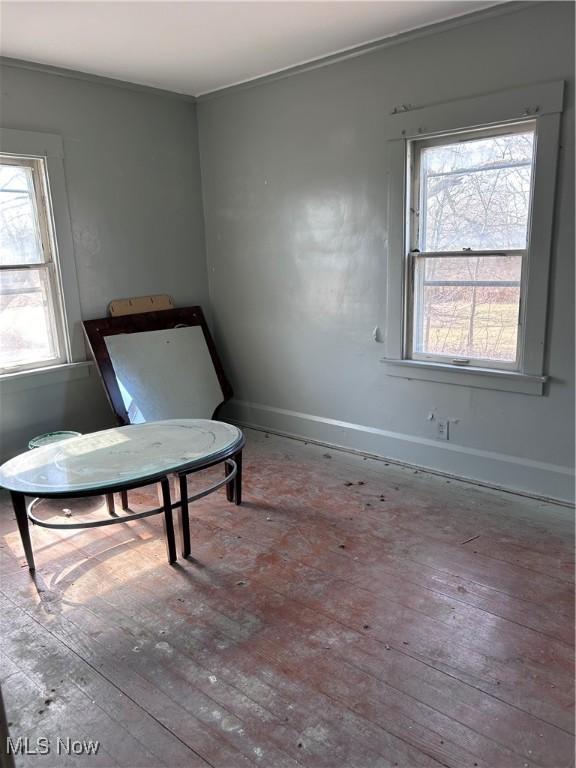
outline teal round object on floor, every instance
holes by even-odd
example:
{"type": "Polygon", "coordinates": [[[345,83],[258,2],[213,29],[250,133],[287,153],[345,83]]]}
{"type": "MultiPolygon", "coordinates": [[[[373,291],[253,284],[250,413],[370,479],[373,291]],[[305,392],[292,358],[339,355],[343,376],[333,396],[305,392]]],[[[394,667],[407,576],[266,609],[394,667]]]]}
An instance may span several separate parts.
{"type": "Polygon", "coordinates": [[[28,449],[33,449],[77,437],[82,435],[82,433],[75,431],[53,431],[55,432],[50,432],[39,435],[31,439],[28,444],[28,449]]]}

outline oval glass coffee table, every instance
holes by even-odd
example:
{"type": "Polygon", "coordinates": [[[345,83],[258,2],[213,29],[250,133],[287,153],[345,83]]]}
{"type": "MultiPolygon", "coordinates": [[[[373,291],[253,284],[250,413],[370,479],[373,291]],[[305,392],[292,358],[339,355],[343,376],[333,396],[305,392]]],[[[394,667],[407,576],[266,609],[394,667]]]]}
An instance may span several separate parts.
{"type": "Polygon", "coordinates": [[[33,571],[35,567],[28,521],[47,528],[88,528],[127,522],[163,513],[169,564],[177,560],[172,511],[179,506],[181,517],[182,553],[185,558],[190,554],[189,502],[203,497],[226,485],[228,501],[241,504],[242,449],[246,439],[237,427],[217,421],[197,419],[174,419],[125,426],[84,435],[35,449],[13,458],[0,467],[0,485],[10,491],[18,526],[29,568],[33,571]],[[34,507],[40,499],[59,499],[114,494],[159,482],[163,506],[147,511],[118,516],[110,510],[110,517],[95,521],[66,523],[43,521],[34,516],[34,507]],[[187,475],[221,463],[225,465],[225,478],[192,496],[188,496],[187,475]],[[180,500],[172,502],[168,475],[176,474],[179,480],[180,500]],[[27,506],[25,497],[33,497],[27,506]]]}

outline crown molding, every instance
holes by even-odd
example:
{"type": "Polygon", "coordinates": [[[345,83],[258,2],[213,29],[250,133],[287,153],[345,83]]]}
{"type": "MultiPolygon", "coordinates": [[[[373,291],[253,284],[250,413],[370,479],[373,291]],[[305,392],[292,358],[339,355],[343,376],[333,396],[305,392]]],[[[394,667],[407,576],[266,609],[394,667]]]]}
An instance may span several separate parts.
{"type": "Polygon", "coordinates": [[[141,93],[193,103],[198,99],[194,96],[123,80],[98,75],[77,70],[54,66],[10,57],[0,56],[0,67],[7,67],[38,72],[55,76],[85,81],[98,85],[115,87],[141,93]]]}
{"type": "Polygon", "coordinates": [[[199,94],[196,99],[200,103],[279,80],[291,77],[358,57],[369,54],[411,41],[470,25],[490,18],[502,16],[525,10],[547,2],[547,0],[505,0],[501,2],[497,2],[492,6],[404,32],[399,33],[306,62],[204,93],[199,94]]]}

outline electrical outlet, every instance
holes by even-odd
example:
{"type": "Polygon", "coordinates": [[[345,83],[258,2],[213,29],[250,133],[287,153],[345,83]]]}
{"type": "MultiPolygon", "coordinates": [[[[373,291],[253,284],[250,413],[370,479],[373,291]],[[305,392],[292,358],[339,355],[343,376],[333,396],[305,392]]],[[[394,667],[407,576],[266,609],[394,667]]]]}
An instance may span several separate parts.
{"type": "Polygon", "coordinates": [[[438,419],[436,423],[437,439],[442,440],[449,441],[449,420],[445,419],[438,419]]]}

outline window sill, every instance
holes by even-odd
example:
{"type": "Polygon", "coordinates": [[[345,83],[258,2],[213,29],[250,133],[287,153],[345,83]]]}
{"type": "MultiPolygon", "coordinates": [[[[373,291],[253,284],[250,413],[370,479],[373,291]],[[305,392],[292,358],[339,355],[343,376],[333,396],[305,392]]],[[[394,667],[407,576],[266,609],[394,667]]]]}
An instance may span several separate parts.
{"type": "Polygon", "coordinates": [[[380,360],[390,368],[386,373],[390,376],[413,380],[421,380],[456,385],[533,395],[542,395],[547,377],[523,374],[516,372],[473,367],[459,367],[438,363],[409,360],[392,360],[384,358],[380,360]]]}
{"type": "Polygon", "coordinates": [[[0,375],[0,396],[44,386],[58,384],[89,377],[91,373],[92,361],[81,361],[83,362],[70,363],[47,367],[8,373],[0,375]]]}

